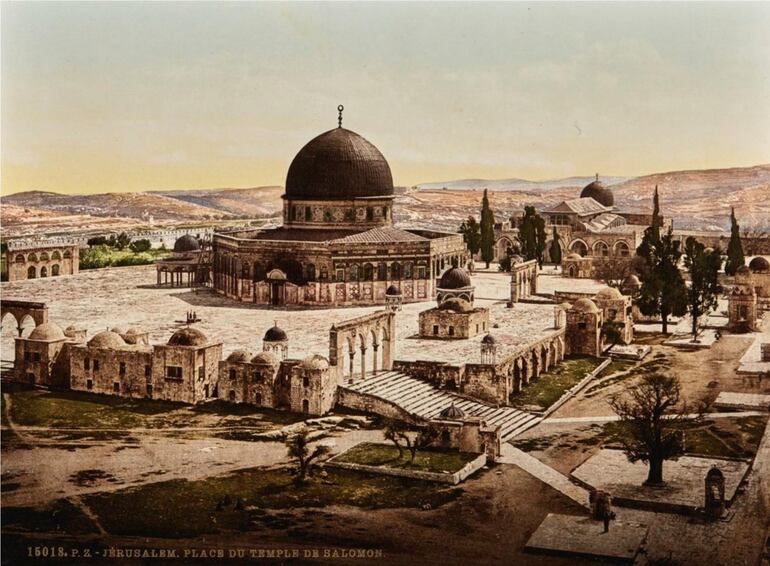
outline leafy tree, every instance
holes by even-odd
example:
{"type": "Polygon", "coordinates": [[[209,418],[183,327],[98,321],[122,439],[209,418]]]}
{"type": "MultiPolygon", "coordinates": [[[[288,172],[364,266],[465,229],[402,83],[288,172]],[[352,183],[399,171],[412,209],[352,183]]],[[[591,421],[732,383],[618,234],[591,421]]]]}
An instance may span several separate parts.
{"type": "Polygon", "coordinates": [[[470,252],[471,256],[475,256],[479,252],[481,245],[481,233],[480,226],[475,217],[469,215],[468,219],[463,222],[460,227],[460,231],[463,235],[463,239],[469,252],[470,252]]]}
{"type": "Polygon", "coordinates": [[[692,322],[692,329],[693,339],[697,338],[698,319],[718,307],[718,297],[722,290],[721,286],[718,281],[718,275],[722,262],[720,249],[706,250],[704,245],[692,237],[687,237],[685,244],[685,252],[684,263],[690,274],[690,285],[687,291],[688,307],[692,322]]]}
{"type": "Polygon", "coordinates": [[[699,424],[703,410],[701,407],[697,418],[689,418],[687,405],[679,406],[681,394],[680,382],[677,378],[658,374],[647,374],[642,377],[640,382],[626,389],[625,394],[618,394],[609,399],[609,404],[619,417],[620,439],[627,457],[631,462],[642,461],[649,464],[648,476],[645,485],[654,486],[664,485],[662,469],[665,460],[678,458],[684,451],[682,432],[699,424]]]}
{"type": "Polygon", "coordinates": [[[727,248],[727,260],[725,264],[725,273],[731,276],[735,274],[739,268],[745,265],[745,259],[740,234],[740,230],[733,207],[731,210],[731,233],[729,242],[727,248]]]}
{"type": "Polygon", "coordinates": [[[285,442],[288,448],[289,456],[296,461],[297,465],[296,472],[294,480],[296,484],[301,484],[305,482],[308,475],[312,475],[312,466],[314,461],[321,456],[329,452],[329,447],[324,445],[318,445],[311,451],[309,446],[308,431],[304,429],[286,438],[285,442]]]}
{"type": "Polygon", "coordinates": [[[387,419],[384,434],[385,439],[391,441],[398,451],[398,457],[400,461],[403,457],[403,451],[402,442],[405,444],[408,438],[407,431],[408,433],[408,427],[401,421],[393,419],[387,419]]]}
{"type": "Polygon", "coordinates": [[[549,251],[550,258],[552,263],[556,265],[560,264],[562,259],[562,252],[560,242],[560,237],[555,226],[554,225],[552,233],[552,238],[550,246],[549,251]]]}
{"type": "Polygon", "coordinates": [[[749,228],[743,230],[743,237],[742,244],[745,244],[745,254],[749,256],[760,255],[764,252],[764,244],[767,240],[768,236],[768,232],[759,228],[749,228]]]}
{"type": "Polygon", "coordinates": [[[594,268],[595,278],[600,280],[610,287],[619,288],[625,280],[628,275],[632,272],[631,262],[629,258],[625,258],[614,256],[602,258],[594,263],[594,268]]]}
{"type": "Polygon", "coordinates": [[[601,334],[604,339],[610,342],[610,346],[605,351],[606,354],[611,351],[613,347],[619,343],[622,337],[622,325],[619,321],[607,320],[602,323],[601,334]]]}
{"type": "Polygon", "coordinates": [[[533,206],[526,206],[524,215],[520,224],[517,238],[521,252],[525,260],[529,260],[536,259],[541,268],[543,263],[546,238],[545,225],[545,220],[538,214],[533,206]]]}
{"type": "Polygon", "coordinates": [[[132,252],[137,253],[148,252],[151,248],[151,244],[150,240],[146,239],[142,239],[133,241],[129,244],[129,248],[132,252]]]}
{"type": "Polygon", "coordinates": [[[674,240],[671,226],[666,235],[656,238],[656,225],[654,219],[652,225],[646,229],[637,253],[644,260],[636,262],[639,270],[641,285],[638,301],[638,306],[641,312],[647,316],[660,315],[662,323],[662,331],[665,335],[668,330],[668,316],[683,316],[687,311],[687,292],[686,287],[678,268],[678,263],[682,253],[679,247],[679,242],[674,240]]]}
{"type": "Polygon", "coordinates": [[[105,236],[97,236],[88,239],[86,244],[90,247],[93,247],[107,244],[108,240],[105,236]]]}
{"type": "Polygon", "coordinates": [[[490,263],[494,258],[494,215],[490,207],[487,189],[484,189],[481,213],[480,238],[480,248],[482,261],[486,263],[487,269],[490,263]]]}
{"type": "Polygon", "coordinates": [[[121,232],[118,236],[115,241],[115,246],[118,250],[122,250],[126,248],[131,243],[131,239],[125,232],[121,232]]]}
{"type": "Polygon", "coordinates": [[[502,272],[510,272],[512,268],[513,264],[513,256],[519,253],[518,247],[508,246],[506,249],[505,255],[500,259],[498,269],[502,272]]]}

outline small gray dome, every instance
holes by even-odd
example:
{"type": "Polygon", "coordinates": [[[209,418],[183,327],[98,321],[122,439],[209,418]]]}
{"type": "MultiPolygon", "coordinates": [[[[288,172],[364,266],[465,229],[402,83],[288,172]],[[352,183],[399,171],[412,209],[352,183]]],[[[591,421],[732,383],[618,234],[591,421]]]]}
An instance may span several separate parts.
{"type": "Polygon", "coordinates": [[[112,331],[106,331],[99,332],[88,341],[88,346],[91,347],[106,349],[117,349],[126,346],[126,343],[120,335],[112,331]]]}
{"type": "Polygon", "coordinates": [[[49,341],[61,340],[66,338],[65,334],[60,327],[60,326],[52,322],[46,322],[35,327],[28,338],[32,340],[49,341]]]}
{"type": "Polygon", "coordinates": [[[496,343],[496,339],[491,334],[487,334],[482,340],[483,345],[484,344],[494,344],[496,343]]]}
{"type": "Polygon", "coordinates": [[[465,413],[453,404],[448,407],[442,410],[440,414],[440,418],[451,419],[461,419],[465,417],[465,413]]]}
{"type": "Polygon", "coordinates": [[[188,327],[176,331],[170,338],[167,343],[168,345],[183,346],[202,346],[208,343],[207,337],[200,331],[194,328],[188,327]]]}
{"type": "Polygon", "coordinates": [[[385,294],[389,296],[393,296],[400,295],[401,293],[399,289],[394,285],[390,285],[386,290],[385,294]]]}
{"type": "Polygon", "coordinates": [[[196,238],[189,234],[185,234],[176,240],[174,246],[173,251],[178,253],[185,252],[196,251],[200,250],[200,244],[196,238]]]}
{"type": "Polygon", "coordinates": [[[576,301],[572,306],[571,310],[582,312],[593,313],[598,313],[599,311],[597,305],[591,300],[587,298],[581,298],[576,301]]]}

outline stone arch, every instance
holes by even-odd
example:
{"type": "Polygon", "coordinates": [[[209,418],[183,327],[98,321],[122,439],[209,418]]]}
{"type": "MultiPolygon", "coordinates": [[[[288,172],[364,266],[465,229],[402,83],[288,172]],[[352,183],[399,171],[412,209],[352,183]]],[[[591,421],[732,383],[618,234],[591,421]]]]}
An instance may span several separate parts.
{"type": "Polygon", "coordinates": [[[45,252],[41,252],[40,257],[40,261],[49,261],[49,255],[48,253],[44,251],[45,252]]]}
{"type": "Polygon", "coordinates": [[[401,278],[401,266],[399,262],[393,262],[390,267],[391,279],[394,280],[400,280],[401,278]]]}
{"type": "Polygon", "coordinates": [[[316,281],[316,268],[313,263],[309,263],[305,265],[304,273],[306,281],[316,281]]]}
{"type": "Polygon", "coordinates": [[[628,243],[624,240],[618,240],[614,245],[613,251],[614,255],[622,257],[629,257],[631,252],[628,243]]]}
{"type": "Polygon", "coordinates": [[[26,259],[24,255],[22,254],[17,254],[15,258],[15,263],[25,263],[26,261],[26,259]]]}
{"type": "Polygon", "coordinates": [[[598,240],[600,241],[595,242],[593,246],[592,254],[597,257],[609,257],[610,253],[610,249],[607,243],[602,240],[598,240]]]}
{"type": "Polygon", "coordinates": [[[35,279],[37,275],[35,266],[30,266],[27,270],[27,278],[30,279],[35,279]]]}
{"type": "Polygon", "coordinates": [[[27,259],[30,262],[37,262],[38,260],[37,254],[33,252],[33,253],[28,254],[27,259]]]}
{"type": "Polygon", "coordinates": [[[577,238],[571,242],[569,247],[570,251],[578,254],[584,257],[588,255],[589,248],[585,241],[579,238],[577,238]]]}
{"type": "Polygon", "coordinates": [[[48,276],[48,271],[46,266],[42,266],[40,269],[40,277],[43,278],[44,278],[48,276]]]}
{"type": "Polygon", "coordinates": [[[374,278],[374,266],[370,263],[366,262],[363,267],[363,279],[366,281],[372,281],[374,278]]]}
{"type": "Polygon", "coordinates": [[[72,255],[70,251],[69,250],[65,250],[63,253],[63,258],[66,259],[71,259],[72,255]]]}
{"type": "Polygon", "coordinates": [[[61,260],[61,255],[59,251],[57,250],[53,252],[51,256],[51,259],[57,261],[61,260]]]}
{"type": "Polygon", "coordinates": [[[530,355],[531,359],[531,368],[532,378],[535,379],[540,375],[541,370],[539,356],[536,348],[533,348],[530,355]]]}

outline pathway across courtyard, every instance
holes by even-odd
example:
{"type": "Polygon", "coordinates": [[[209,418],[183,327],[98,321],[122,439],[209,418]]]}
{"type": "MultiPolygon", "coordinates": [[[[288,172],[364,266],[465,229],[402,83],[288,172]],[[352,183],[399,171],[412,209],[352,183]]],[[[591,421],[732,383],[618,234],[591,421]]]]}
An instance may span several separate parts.
{"type": "Polygon", "coordinates": [[[453,405],[463,411],[466,415],[483,417],[490,426],[500,425],[503,443],[539,423],[543,419],[531,413],[510,407],[494,407],[438,388],[423,380],[395,371],[386,371],[365,379],[341,387],[360,394],[373,396],[389,402],[422,419],[437,418],[443,410],[453,405]]]}

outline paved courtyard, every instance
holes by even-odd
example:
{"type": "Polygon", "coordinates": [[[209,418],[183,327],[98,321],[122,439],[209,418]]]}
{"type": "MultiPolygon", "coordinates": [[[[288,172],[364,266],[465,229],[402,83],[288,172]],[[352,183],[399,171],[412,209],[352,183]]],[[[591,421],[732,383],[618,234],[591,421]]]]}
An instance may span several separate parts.
{"type": "Polygon", "coordinates": [[[661,503],[691,507],[702,507],[704,503],[704,483],[707,472],[713,466],[718,467],[725,477],[725,496],[728,501],[732,500],[740,483],[749,469],[749,464],[743,461],[699,457],[683,456],[676,460],[665,461],[663,467],[663,477],[667,484],[665,488],[648,488],[641,485],[647,479],[648,465],[642,462],[630,463],[623,452],[619,450],[601,449],[598,454],[592,457],[572,472],[572,476],[597,489],[607,491],[615,498],[655,503],[661,503]]]}
{"type": "MultiPolygon", "coordinates": [[[[51,319],[63,327],[73,324],[87,329],[89,337],[107,328],[137,326],[149,332],[151,342],[165,342],[175,330],[185,325],[186,312],[194,310],[203,321],[195,325],[212,340],[223,342],[224,357],[236,349],[260,350],[263,333],[275,323],[287,331],[290,340],[289,357],[300,358],[316,353],[328,356],[328,331],[332,324],[378,310],[384,307],[357,307],[333,309],[275,308],[237,302],[208,291],[196,293],[186,288],[155,288],[155,269],[152,265],[83,271],[75,276],[4,283],[0,289],[4,298],[47,302],[51,319]]],[[[510,310],[504,305],[509,297],[509,275],[491,271],[477,271],[473,278],[476,289],[476,305],[491,308],[490,324],[500,326],[491,330],[500,339],[502,352],[553,333],[553,305],[520,303],[510,310]]],[[[435,305],[433,301],[405,304],[397,316],[397,341],[395,359],[414,359],[465,362],[478,362],[481,335],[471,340],[434,340],[414,339],[418,332],[418,313],[435,305]]],[[[540,278],[542,292],[548,293],[558,289],[574,289],[576,285],[590,293],[603,286],[592,280],[573,281],[556,276],[544,276],[540,278]]],[[[8,315],[2,323],[2,359],[12,359],[15,322],[8,315]]],[[[32,326],[29,320],[25,335],[31,331],[32,326]]]]}

